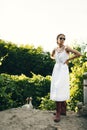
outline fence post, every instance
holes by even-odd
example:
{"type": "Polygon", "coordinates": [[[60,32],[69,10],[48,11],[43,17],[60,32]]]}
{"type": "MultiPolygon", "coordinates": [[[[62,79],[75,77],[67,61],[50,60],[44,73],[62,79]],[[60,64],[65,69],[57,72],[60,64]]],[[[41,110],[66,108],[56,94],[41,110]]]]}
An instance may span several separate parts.
{"type": "Polygon", "coordinates": [[[77,103],[78,111],[78,115],[81,116],[87,116],[87,72],[83,74],[83,103],[81,102],[77,103]]]}

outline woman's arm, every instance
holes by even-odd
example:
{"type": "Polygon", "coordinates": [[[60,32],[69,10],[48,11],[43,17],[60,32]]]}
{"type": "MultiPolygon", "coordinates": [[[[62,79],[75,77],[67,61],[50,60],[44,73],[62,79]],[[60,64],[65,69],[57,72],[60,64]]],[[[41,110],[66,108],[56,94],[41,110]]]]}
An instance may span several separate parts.
{"type": "Polygon", "coordinates": [[[51,59],[54,59],[55,52],[55,48],[50,55],[51,59]]]}
{"type": "Polygon", "coordinates": [[[70,52],[74,54],[75,55],[71,57],[66,61],[69,61],[81,56],[82,56],[80,52],[67,46],[66,49],[66,51],[70,52]]]}

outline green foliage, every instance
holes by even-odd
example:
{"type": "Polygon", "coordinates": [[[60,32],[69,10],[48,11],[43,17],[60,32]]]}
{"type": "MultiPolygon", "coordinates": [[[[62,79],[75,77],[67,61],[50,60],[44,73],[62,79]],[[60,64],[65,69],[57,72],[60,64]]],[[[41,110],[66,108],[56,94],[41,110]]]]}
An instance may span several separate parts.
{"type": "Polygon", "coordinates": [[[17,47],[17,45],[10,43],[12,42],[7,42],[0,40],[0,58],[1,60],[0,65],[1,63],[0,69],[0,73],[7,73],[13,75],[18,75],[25,74],[27,76],[31,77],[32,75],[31,76],[31,71],[36,74],[40,74],[44,76],[49,75],[51,75],[53,66],[54,65],[54,61],[50,59],[50,53],[48,52],[44,52],[42,48],[40,47],[34,48],[36,47],[32,46],[29,45],[17,47]]]}
{"type": "Polygon", "coordinates": [[[83,102],[83,83],[84,73],[87,72],[87,52],[83,51],[86,49],[86,44],[78,45],[80,44],[75,44],[74,49],[78,50],[78,51],[82,52],[82,56],[79,58],[74,59],[71,63],[73,66],[71,67],[70,80],[70,100],[67,101],[67,103],[68,109],[73,110],[75,110],[77,103],[78,102],[83,102]]]}
{"type": "Polygon", "coordinates": [[[38,107],[39,106],[41,102],[41,98],[47,95],[50,90],[50,76],[48,76],[44,77],[40,75],[35,75],[34,73],[32,78],[30,78],[30,84],[31,82],[32,86],[35,86],[35,88],[33,92],[35,92],[33,95],[32,93],[34,101],[32,102],[36,105],[33,106],[38,107]]]}
{"type": "Polygon", "coordinates": [[[77,60],[76,62],[74,61],[75,62],[75,66],[73,67],[72,68],[72,73],[70,73],[70,100],[66,103],[68,103],[68,109],[75,110],[75,108],[77,104],[77,102],[83,102],[83,75],[86,71],[87,73],[87,62],[80,64],[77,63],[77,60]]]}
{"type": "Polygon", "coordinates": [[[36,109],[40,104],[41,100],[42,97],[46,96],[49,91],[50,87],[50,76],[42,77],[44,76],[38,75],[33,74],[32,78],[27,77],[24,75],[23,74],[19,76],[15,75],[17,76],[5,74],[1,74],[0,77],[0,110],[3,110],[8,108],[17,107],[21,106],[26,103],[26,98],[28,97],[32,97],[33,99],[33,104],[36,109]]]}
{"type": "MultiPolygon", "coordinates": [[[[19,47],[14,44],[10,42],[6,42],[2,40],[0,40],[0,73],[3,73],[1,74],[0,75],[0,110],[3,110],[9,108],[23,106],[21,105],[25,104],[27,96],[28,97],[32,97],[33,99],[33,104],[35,108],[38,108],[46,110],[54,110],[55,108],[55,102],[49,100],[50,82],[50,76],[45,76],[47,75],[51,75],[52,73],[52,71],[55,61],[51,60],[49,52],[44,52],[42,48],[41,47],[35,48],[34,46],[30,45],[23,46],[22,44],[20,47],[19,47]]],[[[83,76],[84,72],[87,72],[87,54],[86,50],[84,53],[85,47],[86,49],[86,44],[82,44],[82,46],[80,46],[77,44],[75,44],[74,48],[80,51],[82,51],[83,56],[77,59],[76,59],[69,63],[70,77],[70,99],[71,100],[67,101],[68,107],[68,109],[75,110],[76,105],[78,101],[82,102],[83,100],[83,76]]]]}
{"type": "Polygon", "coordinates": [[[39,108],[43,110],[54,110],[56,106],[54,101],[50,100],[49,101],[50,95],[50,93],[47,93],[49,94],[44,97],[42,97],[42,100],[40,105],[39,108]]]}

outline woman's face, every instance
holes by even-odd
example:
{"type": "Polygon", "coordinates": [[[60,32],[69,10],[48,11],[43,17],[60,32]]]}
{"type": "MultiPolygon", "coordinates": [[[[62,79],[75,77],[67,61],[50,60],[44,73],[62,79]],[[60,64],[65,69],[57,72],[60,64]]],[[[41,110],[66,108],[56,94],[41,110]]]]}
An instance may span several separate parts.
{"type": "Polygon", "coordinates": [[[63,45],[65,40],[65,36],[64,35],[60,35],[58,38],[57,42],[59,45],[63,45]]]}

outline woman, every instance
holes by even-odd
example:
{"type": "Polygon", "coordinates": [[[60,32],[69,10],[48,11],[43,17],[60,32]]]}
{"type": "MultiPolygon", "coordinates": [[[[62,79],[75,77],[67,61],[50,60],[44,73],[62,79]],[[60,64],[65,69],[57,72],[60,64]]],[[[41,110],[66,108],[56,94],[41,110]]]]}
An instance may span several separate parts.
{"type": "Polygon", "coordinates": [[[52,51],[51,58],[56,60],[56,62],[53,69],[51,84],[50,97],[51,100],[56,101],[56,114],[54,120],[56,122],[60,121],[60,114],[65,115],[66,115],[66,100],[68,100],[70,96],[69,87],[69,74],[68,63],[70,60],[74,60],[73,59],[78,57],[81,56],[81,53],[74,49],[72,49],[69,47],[64,45],[65,37],[65,35],[63,34],[59,34],[57,37],[57,46],[58,44],[57,48],[56,48],[52,51]],[[74,57],[73,55],[70,59],[69,57],[69,54],[70,52],[74,54],[74,57]]]}

